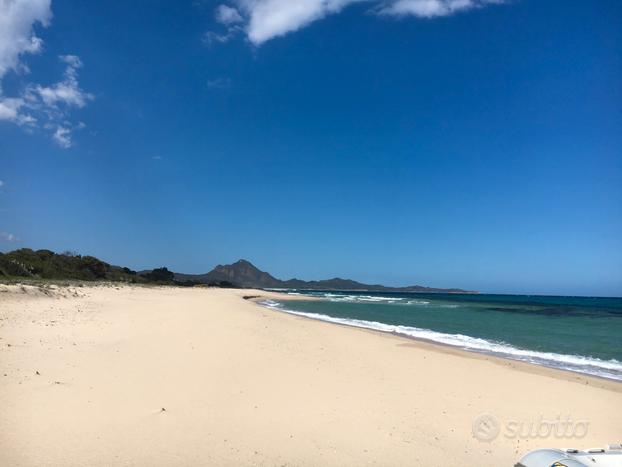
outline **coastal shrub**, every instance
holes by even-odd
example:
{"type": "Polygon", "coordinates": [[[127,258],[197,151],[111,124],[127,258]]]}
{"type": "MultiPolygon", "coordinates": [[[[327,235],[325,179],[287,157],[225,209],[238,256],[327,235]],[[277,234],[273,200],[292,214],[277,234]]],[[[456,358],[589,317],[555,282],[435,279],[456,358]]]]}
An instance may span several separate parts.
{"type": "Polygon", "coordinates": [[[142,274],[144,278],[151,282],[169,283],[174,281],[174,273],[170,271],[165,267],[157,268],[149,272],[142,274]]]}
{"type": "Polygon", "coordinates": [[[31,277],[45,279],[57,279],[98,280],[130,281],[132,277],[136,283],[136,273],[128,268],[115,267],[92,256],[82,256],[76,253],[68,252],[57,254],[52,251],[44,249],[35,251],[28,248],[23,248],[8,253],[0,254],[0,276],[31,277]]]}
{"type": "Polygon", "coordinates": [[[105,278],[107,272],[109,268],[108,264],[94,257],[90,256],[86,256],[79,259],[79,264],[82,270],[86,273],[92,275],[94,278],[99,279],[105,278]]]}

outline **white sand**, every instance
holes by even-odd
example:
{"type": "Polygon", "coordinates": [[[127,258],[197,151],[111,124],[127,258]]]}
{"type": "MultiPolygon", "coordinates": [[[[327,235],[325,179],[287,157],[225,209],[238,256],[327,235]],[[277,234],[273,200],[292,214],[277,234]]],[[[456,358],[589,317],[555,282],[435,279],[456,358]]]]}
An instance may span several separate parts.
{"type": "Polygon", "coordinates": [[[92,287],[52,290],[46,295],[34,287],[0,286],[0,466],[140,466],[339,465],[510,466],[527,450],[542,446],[592,447],[622,441],[622,384],[473,354],[378,333],[319,322],[268,310],[240,297],[261,292],[237,290],[128,287],[92,287]],[[512,420],[528,423],[554,419],[559,415],[590,422],[584,439],[507,439],[506,423],[512,420]],[[480,442],[472,436],[472,421],[484,411],[493,414],[502,424],[502,433],[491,443],[480,442]]]}

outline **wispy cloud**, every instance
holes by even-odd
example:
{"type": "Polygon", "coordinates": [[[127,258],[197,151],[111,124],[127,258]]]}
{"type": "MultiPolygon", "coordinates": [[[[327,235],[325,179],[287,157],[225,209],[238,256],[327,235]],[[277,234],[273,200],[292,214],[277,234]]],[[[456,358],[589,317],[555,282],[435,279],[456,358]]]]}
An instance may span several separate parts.
{"type": "Polygon", "coordinates": [[[95,97],[80,88],[78,81],[78,71],[83,65],[76,55],[62,55],[58,58],[65,66],[63,77],[59,82],[46,86],[35,83],[26,83],[21,92],[13,96],[4,96],[1,82],[7,73],[14,72],[21,76],[30,72],[24,60],[25,55],[42,52],[43,42],[34,32],[35,24],[46,28],[52,19],[51,0],[0,0],[0,121],[7,121],[29,129],[39,128],[49,131],[53,140],[63,148],[72,146],[71,134],[73,130],[81,128],[85,125],[70,123],[70,111],[75,108],[82,108],[95,97]]]}
{"type": "Polygon", "coordinates": [[[11,233],[4,232],[0,232],[0,241],[11,242],[16,242],[20,241],[19,237],[18,237],[11,233]]]}
{"type": "Polygon", "coordinates": [[[230,5],[222,4],[217,7],[214,13],[216,21],[225,27],[224,32],[208,31],[206,36],[208,43],[227,42],[239,33],[243,33],[251,43],[257,46],[269,40],[298,30],[329,15],[339,13],[345,8],[356,3],[364,3],[370,5],[370,11],[380,16],[393,16],[397,17],[412,16],[423,18],[431,18],[451,15],[491,4],[501,4],[506,0],[301,0],[297,1],[287,0],[231,0],[230,5]]]}
{"type": "Polygon", "coordinates": [[[209,89],[213,89],[220,90],[229,89],[231,86],[231,80],[228,78],[216,78],[214,79],[208,80],[206,84],[208,88],[209,89]]]}
{"type": "Polygon", "coordinates": [[[243,22],[243,18],[242,17],[236,8],[231,7],[224,4],[220,4],[215,10],[215,20],[222,24],[227,25],[243,22]]]}
{"type": "Polygon", "coordinates": [[[221,31],[207,31],[204,35],[203,39],[204,43],[211,46],[216,43],[225,43],[232,39],[239,33],[243,31],[243,27],[239,24],[244,22],[244,19],[238,10],[230,5],[222,4],[215,8],[214,13],[214,20],[225,28],[221,31]]]}
{"type": "Polygon", "coordinates": [[[424,18],[431,18],[450,15],[475,8],[480,8],[490,4],[498,4],[503,2],[503,0],[396,0],[383,5],[377,10],[379,14],[389,15],[404,16],[411,15],[424,18]]]}
{"type": "Polygon", "coordinates": [[[65,55],[58,57],[61,61],[67,64],[64,74],[64,79],[50,86],[35,85],[34,89],[46,106],[53,107],[60,105],[73,106],[80,108],[84,107],[87,101],[93,99],[92,95],[80,89],[77,77],[77,70],[82,67],[82,63],[78,57],[74,55],[65,55]]]}
{"type": "Polygon", "coordinates": [[[208,31],[203,35],[203,43],[206,45],[211,46],[215,44],[222,44],[228,42],[232,39],[239,33],[243,31],[243,29],[237,25],[226,28],[228,29],[224,32],[208,31]]]}
{"type": "Polygon", "coordinates": [[[71,136],[71,129],[64,127],[60,126],[57,127],[52,136],[54,140],[59,146],[63,148],[67,148],[71,147],[72,143],[71,136]]]}
{"type": "Polygon", "coordinates": [[[0,188],[1,188],[5,185],[4,181],[0,180],[0,188]]]}

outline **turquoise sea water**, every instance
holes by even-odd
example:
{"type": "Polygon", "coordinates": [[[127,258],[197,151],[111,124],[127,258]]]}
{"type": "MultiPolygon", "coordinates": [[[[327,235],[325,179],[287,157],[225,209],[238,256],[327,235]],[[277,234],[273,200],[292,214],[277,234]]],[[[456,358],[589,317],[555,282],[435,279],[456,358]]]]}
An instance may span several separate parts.
{"type": "Polygon", "coordinates": [[[336,323],[379,330],[434,341],[468,350],[589,374],[622,381],[622,298],[563,297],[502,295],[421,294],[397,293],[299,291],[291,290],[286,293],[322,297],[321,301],[265,301],[263,305],[287,312],[336,323]]]}

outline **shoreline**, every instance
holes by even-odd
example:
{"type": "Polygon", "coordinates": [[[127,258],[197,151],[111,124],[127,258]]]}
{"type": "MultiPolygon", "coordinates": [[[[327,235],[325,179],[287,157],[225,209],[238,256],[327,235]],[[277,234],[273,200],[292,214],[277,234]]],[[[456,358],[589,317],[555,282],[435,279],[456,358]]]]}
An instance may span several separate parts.
{"type": "Polygon", "coordinates": [[[400,340],[404,346],[412,345],[429,350],[446,353],[464,358],[472,358],[479,359],[521,371],[547,376],[566,381],[582,384],[587,384],[591,381],[592,385],[614,391],[622,393],[622,381],[610,378],[582,373],[577,371],[550,366],[527,362],[500,355],[461,348],[456,346],[432,340],[414,336],[364,327],[329,321],[302,315],[275,307],[266,306],[261,304],[262,298],[290,301],[325,301],[321,297],[297,296],[291,296],[285,293],[268,291],[272,295],[263,297],[259,296],[248,299],[262,308],[299,318],[366,332],[385,337],[392,337],[400,340]]]}

